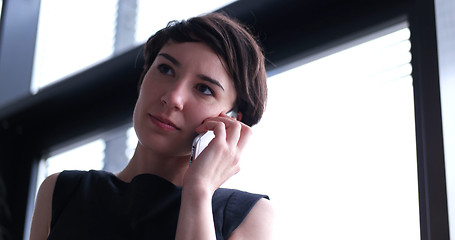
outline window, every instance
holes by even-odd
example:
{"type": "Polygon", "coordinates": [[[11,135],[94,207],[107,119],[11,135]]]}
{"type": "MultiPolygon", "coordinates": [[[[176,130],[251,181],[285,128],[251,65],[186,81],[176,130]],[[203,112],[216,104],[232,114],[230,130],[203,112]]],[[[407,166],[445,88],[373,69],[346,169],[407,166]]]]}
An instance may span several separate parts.
{"type": "Polygon", "coordinates": [[[136,1],[120,0],[92,1],[88,0],[70,1],[48,0],[42,0],[41,5],[31,92],[36,93],[43,88],[97,64],[113,56],[112,55],[139,45],[146,41],[148,37],[174,19],[179,20],[215,10],[233,2],[233,0],[223,0],[211,1],[207,0],[191,1],[162,1],[134,0],[136,1]],[[129,16],[124,18],[118,18],[121,8],[125,8],[123,13],[129,16]],[[118,45],[116,41],[123,41],[118,45]],[[181,5],[177,8],[171,6],[181,5]],[[130,34],[135,36],[124,36],[130,34]]]}
{"type": "MultiPolygon", "coordinates": [[[[320,53],[325,57],[315,56],[293,63],[285,67],[286,71],[269,72],[269,96],[267,108],[262,121],[254,128],[254,134],[243,156],[241,171],[222,186],[242,189],[247,191],[269,194],[277,212],[277,239],[292,239],[298,237],[304,239],[420,239],[418,191],[413,93],[410,62],[411,58],[409,37],[410,33],[404,23],[355,41],[357,42],[328,51],[332,54],[320,53]]],[[[126,155],[130,157],[137,141],[133,130],[129,127],[127,134],[126,155]]],[[[102,141],[95,141],[97,155],[102,159],[100,151],[104,146],[102,141]]],[[[54,161],[49,159],[47,169],[51,169],[54,161]]],[[[103,162],[98,164],[95,168],[101,169],[103,162]]],[[[87,155],[94,156],[87,150],[83,150],[87,155]]]]}
{"type": "Polygon", "coordinates": [[[0,0],[0,22],[1,20],[2,12],[2,8],[3,2],[4,1],[0,0]]]}
{"type": "Polygon", "coordinates": [[[35,54],[35,59],[31,90],[35,93],[42,88],[83,70],[106,59],[112,55],[114,42],[116,9],[116,0],[96,1],[84,0],[74,1],[42,0],[41,3],[35,54]]]}
{"type": "Polygon", "coordinates": [[[46,175],[50,175],[54,173],[60,172],[64,170],[89,170],[94,169],[99,170],[103,169],[104,163],[104,154],[105,144],[102,139],[98,139],[87,143],[51,157],[46,160],[46,175]]]}
{"type": "Polygon", "coordinates": [[[268,105],[263,119],[254,129],[253,137],[242,159],[242,170],[224,185],[250,191],[269,194],[277,211],[277,239],[335,239],[420,239],[419,211],[413,92],[411,73],[409,31],[404,25],[385,30],[385,35],[311,62],[293,63],[293,68],[270,77],[268,81],[269,89],[268,105]]]}
{"type": "Polygon", "coordinates": [[[211,12],[236,1],[237,0],[218,0],[214,1],[206,0],[181,1],[177,0],[171,0],[156,2],[158,1],[138,0],[137,30],[135,38],[137,43],[141,44],[147,40],[153,33],[167,25],[168,22],[172,20],[181,20],[201,14],[211,12]],[[168,17],[162,17],[164,16],[170,16],[168,17]]]}

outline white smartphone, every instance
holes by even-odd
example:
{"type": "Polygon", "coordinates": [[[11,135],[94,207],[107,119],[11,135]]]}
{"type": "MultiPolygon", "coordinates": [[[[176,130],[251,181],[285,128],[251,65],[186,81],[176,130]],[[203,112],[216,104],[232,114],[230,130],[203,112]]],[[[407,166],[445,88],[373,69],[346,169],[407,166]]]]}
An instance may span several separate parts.
{"type": "MultiPolygon", "coordinates": [[[[207,132],[199,134],[193,141],[191,153],[190,164],[191,166],[192,161],[199,156],[199,155],[208,145],[213,139],[215,135],[213,131],[207,131],[207,132]]],[[[234,110],[229,111],[231,112],[226,113],[227,116],[232,117],[237,117],[237,112],[234,110]]]]}

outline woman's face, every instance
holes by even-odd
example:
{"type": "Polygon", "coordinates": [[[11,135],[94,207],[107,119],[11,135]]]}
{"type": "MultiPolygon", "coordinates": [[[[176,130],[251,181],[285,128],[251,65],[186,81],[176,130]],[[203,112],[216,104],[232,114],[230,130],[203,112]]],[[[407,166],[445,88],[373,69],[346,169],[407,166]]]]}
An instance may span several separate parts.
{"type": "Polygon", "coordinates": [[[133,120],[135,129],[141,144],[146,148],[151,149],[160,154],[179,156],[189,155],[193,138],[197,135],[195,129],[206,119],[210,117],[216,117],[231,110],[237,96],[233,82],[226,71],[219,57],[205,43],[195,42],[176,43],[171,41],[163,46],[144,78],[134,112],[133,120]]]}

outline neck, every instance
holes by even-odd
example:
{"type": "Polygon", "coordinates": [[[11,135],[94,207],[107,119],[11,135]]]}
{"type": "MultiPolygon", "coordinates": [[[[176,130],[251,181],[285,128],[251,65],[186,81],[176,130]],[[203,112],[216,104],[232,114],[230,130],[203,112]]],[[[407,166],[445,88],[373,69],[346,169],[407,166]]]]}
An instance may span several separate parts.
{"type": "Polygon", "coordinates": [[[161,177],[169,181],[178,186],[182,186],[184,174],[188,168],[189,162],[189,156],[169,156],[161,155],[144,148],[139,142],[134,154],[131,160],[125,168],[120,172],[115,175],[123,181],[129,182],[136,176],[142,174],[153,174],[161,177]]]}

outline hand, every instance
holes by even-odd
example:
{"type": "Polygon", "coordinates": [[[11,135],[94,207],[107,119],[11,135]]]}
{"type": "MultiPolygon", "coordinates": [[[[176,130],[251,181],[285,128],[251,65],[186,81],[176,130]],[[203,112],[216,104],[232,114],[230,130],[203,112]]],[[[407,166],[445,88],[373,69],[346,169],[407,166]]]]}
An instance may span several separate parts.
{"type": "Polygon", "coordinates": [[[213,193],[216,189],[228,179],[240,170],[239,162],[241,153],[250,137],[252,133],[251,128],[235,119],[221,113],[220,116],[212,118],[206,119],[202,125],[195,129],[199,134],[210,130],[214,132],[215,137],[199,156],[195,159],[185,175],[183,186],[201,187],[208,189],[213,193]]]}

